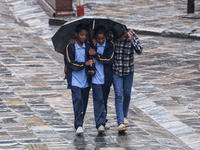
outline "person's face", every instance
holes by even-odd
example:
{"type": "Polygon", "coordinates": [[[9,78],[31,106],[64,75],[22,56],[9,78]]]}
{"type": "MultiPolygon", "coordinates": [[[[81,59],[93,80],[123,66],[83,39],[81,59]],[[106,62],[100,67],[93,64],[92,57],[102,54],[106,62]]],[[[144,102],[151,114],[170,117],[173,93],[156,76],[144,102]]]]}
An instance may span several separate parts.
{"type": "Polygon", "coordinates": [[[79,33],[75,33],[76,39],[77,37],[78,42],[82,43],[86,40],[87,36],[87,31],[83,29],[83,31],[82,29],[79,33]]]}
{"type": "Polygon", "coordinates": [[[125,31],[124,35],[120,38],[115,39],[120,42],[121,41],[122,41],[127,34],[127,31],[125,31]]]}
{"type": "Polygon", "coordinates": [[[98,41],[101,46],[104,42],[106,38],[106,35],[102,34],[98,34],[96,37],[97,43],[98,41]]]}

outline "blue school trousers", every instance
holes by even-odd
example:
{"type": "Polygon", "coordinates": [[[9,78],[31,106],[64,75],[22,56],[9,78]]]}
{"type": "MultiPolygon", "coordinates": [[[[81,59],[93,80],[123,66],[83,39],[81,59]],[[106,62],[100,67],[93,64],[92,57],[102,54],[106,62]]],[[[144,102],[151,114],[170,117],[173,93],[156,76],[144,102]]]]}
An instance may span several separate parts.
{"type": "MultiPolygon", "coordinates": [[[[107,87],[105,84],[101,87],[103,88],[103,94],[104,102],[106,114],[107,117],[107,104],[108,98],[110,91],[110,86],[108,85],[107,87]]],[[[107,123],[107,118],[106,121],[107,123]]]]}
{"type": "Polygon", "coordinates": [[[94,111],[95,118],[96,128],[98,129],[100,126],[101,125],[105,126],[106,118],[106,112],[104,103],[103,90],[102,85],[94,84],[92,84],[93,99],[94,111]]]}
{"type": "Polygon", "coordinates": [[[89,87],[85,88],[81,88],[74,86],[71,87],[72,96],[73,106],[75,119],[74,120],[74,126],[76,130],[80,125],[82,127],[83,126],[83,122],[87,107],[88,102],[89,92],[90,88],[89,87]]]}

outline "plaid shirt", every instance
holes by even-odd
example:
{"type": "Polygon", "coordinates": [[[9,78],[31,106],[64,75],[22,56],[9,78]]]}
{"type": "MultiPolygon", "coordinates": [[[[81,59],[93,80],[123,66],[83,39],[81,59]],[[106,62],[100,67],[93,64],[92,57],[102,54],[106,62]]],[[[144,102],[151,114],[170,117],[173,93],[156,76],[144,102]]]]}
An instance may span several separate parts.
{"type": "Polygon", "coordinates": [[[134,71],[134,49],[137,54],[141,54],[143,49],[136,34],[134,32],[133,37],[134,35],[134,39],[131,41],[128,35],[128,33],[123,40],[119,42],[112,37],[114,36],[110,34],[109,37],[110,38],[114,41],[115,46],[115,50],[113,66],[113,73],[120,75],[118,76],[123,76],[128,75],[134,71]]]}

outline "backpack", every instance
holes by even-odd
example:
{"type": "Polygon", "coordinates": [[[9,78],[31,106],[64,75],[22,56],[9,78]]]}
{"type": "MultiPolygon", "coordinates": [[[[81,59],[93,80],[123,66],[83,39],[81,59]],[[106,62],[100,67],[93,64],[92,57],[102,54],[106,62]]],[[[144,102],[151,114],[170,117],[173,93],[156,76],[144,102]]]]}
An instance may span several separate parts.
{"type": "MultiPolygon", "coordinates": [[[[64,67],[65,79],[67,79],[67,66],[66,53],[67,47],[66,47],[63,52],[64,58],[64,67]]],[[[71,54],[73,52],[71,48],[71,54]]]]}
{"type": "Polygon", "coordinates": [[[66,47],[63,52],[64,58],[64,67],[65,79],[67,79],[67,66],[66,53],[66,47]]]}

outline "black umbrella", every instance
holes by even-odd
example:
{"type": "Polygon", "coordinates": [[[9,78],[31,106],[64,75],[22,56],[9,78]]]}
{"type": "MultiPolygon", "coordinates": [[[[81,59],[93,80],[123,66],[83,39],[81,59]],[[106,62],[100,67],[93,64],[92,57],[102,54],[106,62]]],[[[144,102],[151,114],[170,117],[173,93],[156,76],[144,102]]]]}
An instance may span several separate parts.
{"type": "Polygon", "coordinates": [[[116,24],[118,24],[118,22],[112,20],[106,17],[92,16],[84,16],[77,19],[67,22],[63,25],[60,28],[55,34],[52,38],[52,40],[54,47],[55,51],[59,52],[59,53],[63,54],[64,50],[66,47],[70,39],[74,39],[75,37],[75,27],[80,23],[88,24],[89,28],[89,32],[88,35],[87,40],[91,40],[93,37],[93,29],[94,29],[96,25],[103,25],[109,30],[116,24]]]}

